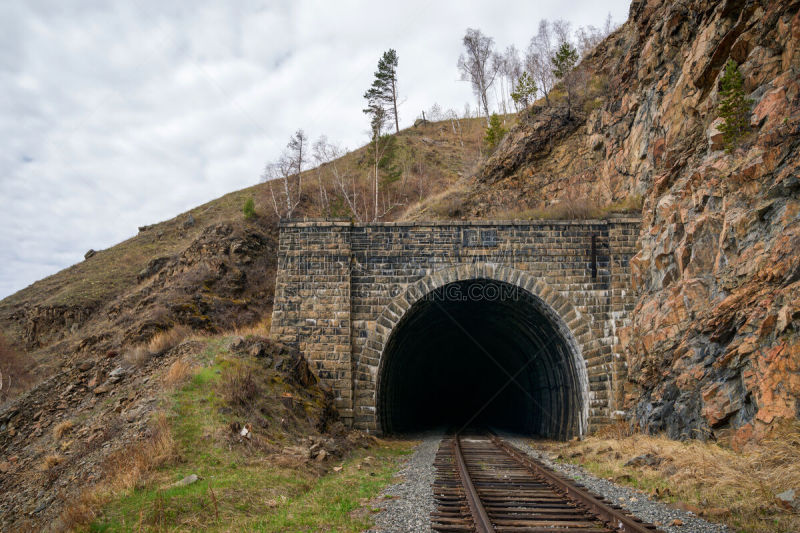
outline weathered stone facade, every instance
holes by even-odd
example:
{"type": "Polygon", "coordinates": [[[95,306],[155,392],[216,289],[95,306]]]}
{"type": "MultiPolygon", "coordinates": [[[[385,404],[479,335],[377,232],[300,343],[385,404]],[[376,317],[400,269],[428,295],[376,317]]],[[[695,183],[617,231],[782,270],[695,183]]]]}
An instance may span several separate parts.
{"type": "Polygon", "coordinates": [[[621,404],[625,365],[618,350],[617,329],[630,323],[627,314],[636,302],[629,289],[629,259],[634,255],[639,231],[639,219],[570,221],[447,222],[362,224],[336,221],[290,221],[281,224],[272,330],[274,339],[300,347],[321,380],[333,389],[341,416],[356,428],[381,431],[377,390],[383,354],[395,327],[414,304],[438,288],[462,280],[494,280],[515,286],[532,295],[574,351],[581,377],[582,421],[574,430],[580,433],[612,419],[621,404]]]}

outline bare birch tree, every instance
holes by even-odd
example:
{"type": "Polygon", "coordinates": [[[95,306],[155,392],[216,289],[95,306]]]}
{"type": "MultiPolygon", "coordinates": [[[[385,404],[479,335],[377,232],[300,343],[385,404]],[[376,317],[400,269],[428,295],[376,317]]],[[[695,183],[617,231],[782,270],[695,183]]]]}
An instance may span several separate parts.
{"type": "Polygon", "coordinates": [[[318,182],[320,207],[324,213],[328,212],[330,204],[326,187],[323,182],[323,166],[330,162],[328,148],[329,144],[325,135],[321,135],[313,146],[313,159],[316,165],[316,173],[318,182]]]}
{"type": "Polygon", "coordinates": [[[307,138],[303,130],[299,129],[292,136],[285,149],[276,161],[267,164],[261,178],[269,187],[273,207],[277,216],[283,218],[291,218],[294,212],[301,202],[302,180],[302,174],[307,157],[306,150],[307,138]]]}
{"type": "Polygon", "coordinates": [[[363,209],[359,207],[360,194],[355,174],[347,169],[339,160],[348,152],[338,145],[331,143],[324,136],[314,145],[315,159],[323,170],[328,172],[335,188],[344,200],[353,217],[361,223],[366,219],[363,209]]]}
{"type": "Polygon", "coordinates": [[[489,115],[488,98],[488,91],[494,82],[502,64],[496,60],[494,50],[494,40],[490,37],[486,36],[478,29],[468,28],[463,39],[464,51],[459,57],[458,66],[463,81],[470,81],[473,89],[488,120],[489,115]]]}
{"type": "MultiPolygon", "coordinates": [[[[503,93],[504,103],[506,100],[506,96],[510,97],[523,71],[521,58],[515,45],[509,45],[506,49],[502,57],[502,72],[506,86],[503,93]]],[[[515,104],[515,109],[517,109],[515,104]]]]}
{"type": "Polygon", "coordinates": [[[554,80],[552,65],[550,59],[555,53],[552,34],[549,21],[542,19],[539,24],[538,32],[531,39],[527,50],[525,62],[526,69],[533,77],[538,87],[543,92],[548,106],[550,104],[549,97],[549,93],[553,86],[554,80]]]}

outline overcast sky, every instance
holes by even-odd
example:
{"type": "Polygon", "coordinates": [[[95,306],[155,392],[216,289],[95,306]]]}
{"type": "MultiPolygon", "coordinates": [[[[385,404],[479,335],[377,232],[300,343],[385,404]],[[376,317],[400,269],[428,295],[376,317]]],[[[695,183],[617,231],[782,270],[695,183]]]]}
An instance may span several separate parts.
{"type": "Polygon", "coordinates": [[[367,128],[362,95],[369,86],[380,54],[391,46],[399,54],[400,126],[405,127],[433,104],[462,111],[466,102],[476,106],[468,83],[458,81],[456,64],[465,28],[474,26],[495,39],[500,50],[513,43],[523,51],[541,18],[564,18],[577,25],[601,25],[609,11],[617,24],[625,21],[630,1],[396,1],[215,1],[25,1],[1,0],[0,5],[0,199],[0,299],[83,258],[86,249],[104,249],[137,233],[137,226],[165,220],[222,194],[257,183],[265,162],[277,156],[294,130],[302,127],[313,140],[322,133],[352,150],[366,142],[367,128]]]}

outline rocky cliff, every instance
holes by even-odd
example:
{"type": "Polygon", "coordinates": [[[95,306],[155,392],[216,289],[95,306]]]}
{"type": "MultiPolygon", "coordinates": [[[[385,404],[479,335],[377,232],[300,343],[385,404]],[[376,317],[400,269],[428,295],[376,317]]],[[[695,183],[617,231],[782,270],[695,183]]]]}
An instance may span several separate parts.
{"type": "Polygon", "coordinates": [[[652,432],[665,432],[673,437],[732,438],[736,444],[761,435],[777,421],[800,415],[800,193],[800,84],[800,2],[710,1],[703,0],[671,2],[634,0],[628,21],[590,54],[581,64],[588,77],[584,101],[568,120],[562,104],[534,108],[477,174],[472,190],[464,196],[466,214],[487,217],[511,205],[538,208],[554,203],[615,204],[642,195],[640,250],[632,262],[638,302],[630,327],[617,333],[627,355],[630,386],[625,398],[633,422],[652,432]],[[739,64],[752,105],[750,134],[732,153],[723,151],[717,126],[721,69],[730,57],[739,64]]]}

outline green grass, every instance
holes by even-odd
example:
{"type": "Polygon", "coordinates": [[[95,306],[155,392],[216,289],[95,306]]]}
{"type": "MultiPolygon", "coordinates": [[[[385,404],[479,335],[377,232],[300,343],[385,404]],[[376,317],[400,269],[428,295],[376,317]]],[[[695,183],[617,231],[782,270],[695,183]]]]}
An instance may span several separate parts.
{"type": "MultiPolygon", "coordinates": [[[[359,531],[370,525],[369,511],[358,511],[390,481],[398,466],[398,458],[410,452],[411,444],[404,442],[383,442],[366,450],[358,450],[340,464],[341,471],[322,474],[319,465],[278,465],[265,451],[228,441],[226,418],[220,411],[224,404],[217,393],[217,386],[227,370],[241,363],[227,357],[227,338],[212,338],[198,357],[208,365],[196,372],[185,386],[168,396],[164,405],[178,449],[179,458],[154,472],[141,486],[117,496],[106,505],[100,518],[90,525],[90,531],[179,531],[200,530],[223,531],[237,530],[258,531],[359,531]],[[196,474],[202,479],[188,486],[168,488],[171,484],[191,474],[196,474]]],[[[270,435],[279,450],[288,438],[284,434],[270,435]]],[[[285,387],[284,383],[276,382],[275,387],[285,387]]]]}
{"type": "Polygon", "coordinates": [[[381,489],[390,483],[397,468],[397,459],[411,452],[409,443],[391,443],[375,447],[368,451],[361,450],[352,458],[344,463],[342,472],[325,475],[308,491],[288,501],[260,520],[255,521],[251,524],[254,531],[319,531],[324,530],[347,531],[361,531],[372,525],[368,513],[372,510],[365,508],[371,499],[378,495],[381,489]],[[366,453],[371,453],[369,464],[363,462],[366,453]]]}

